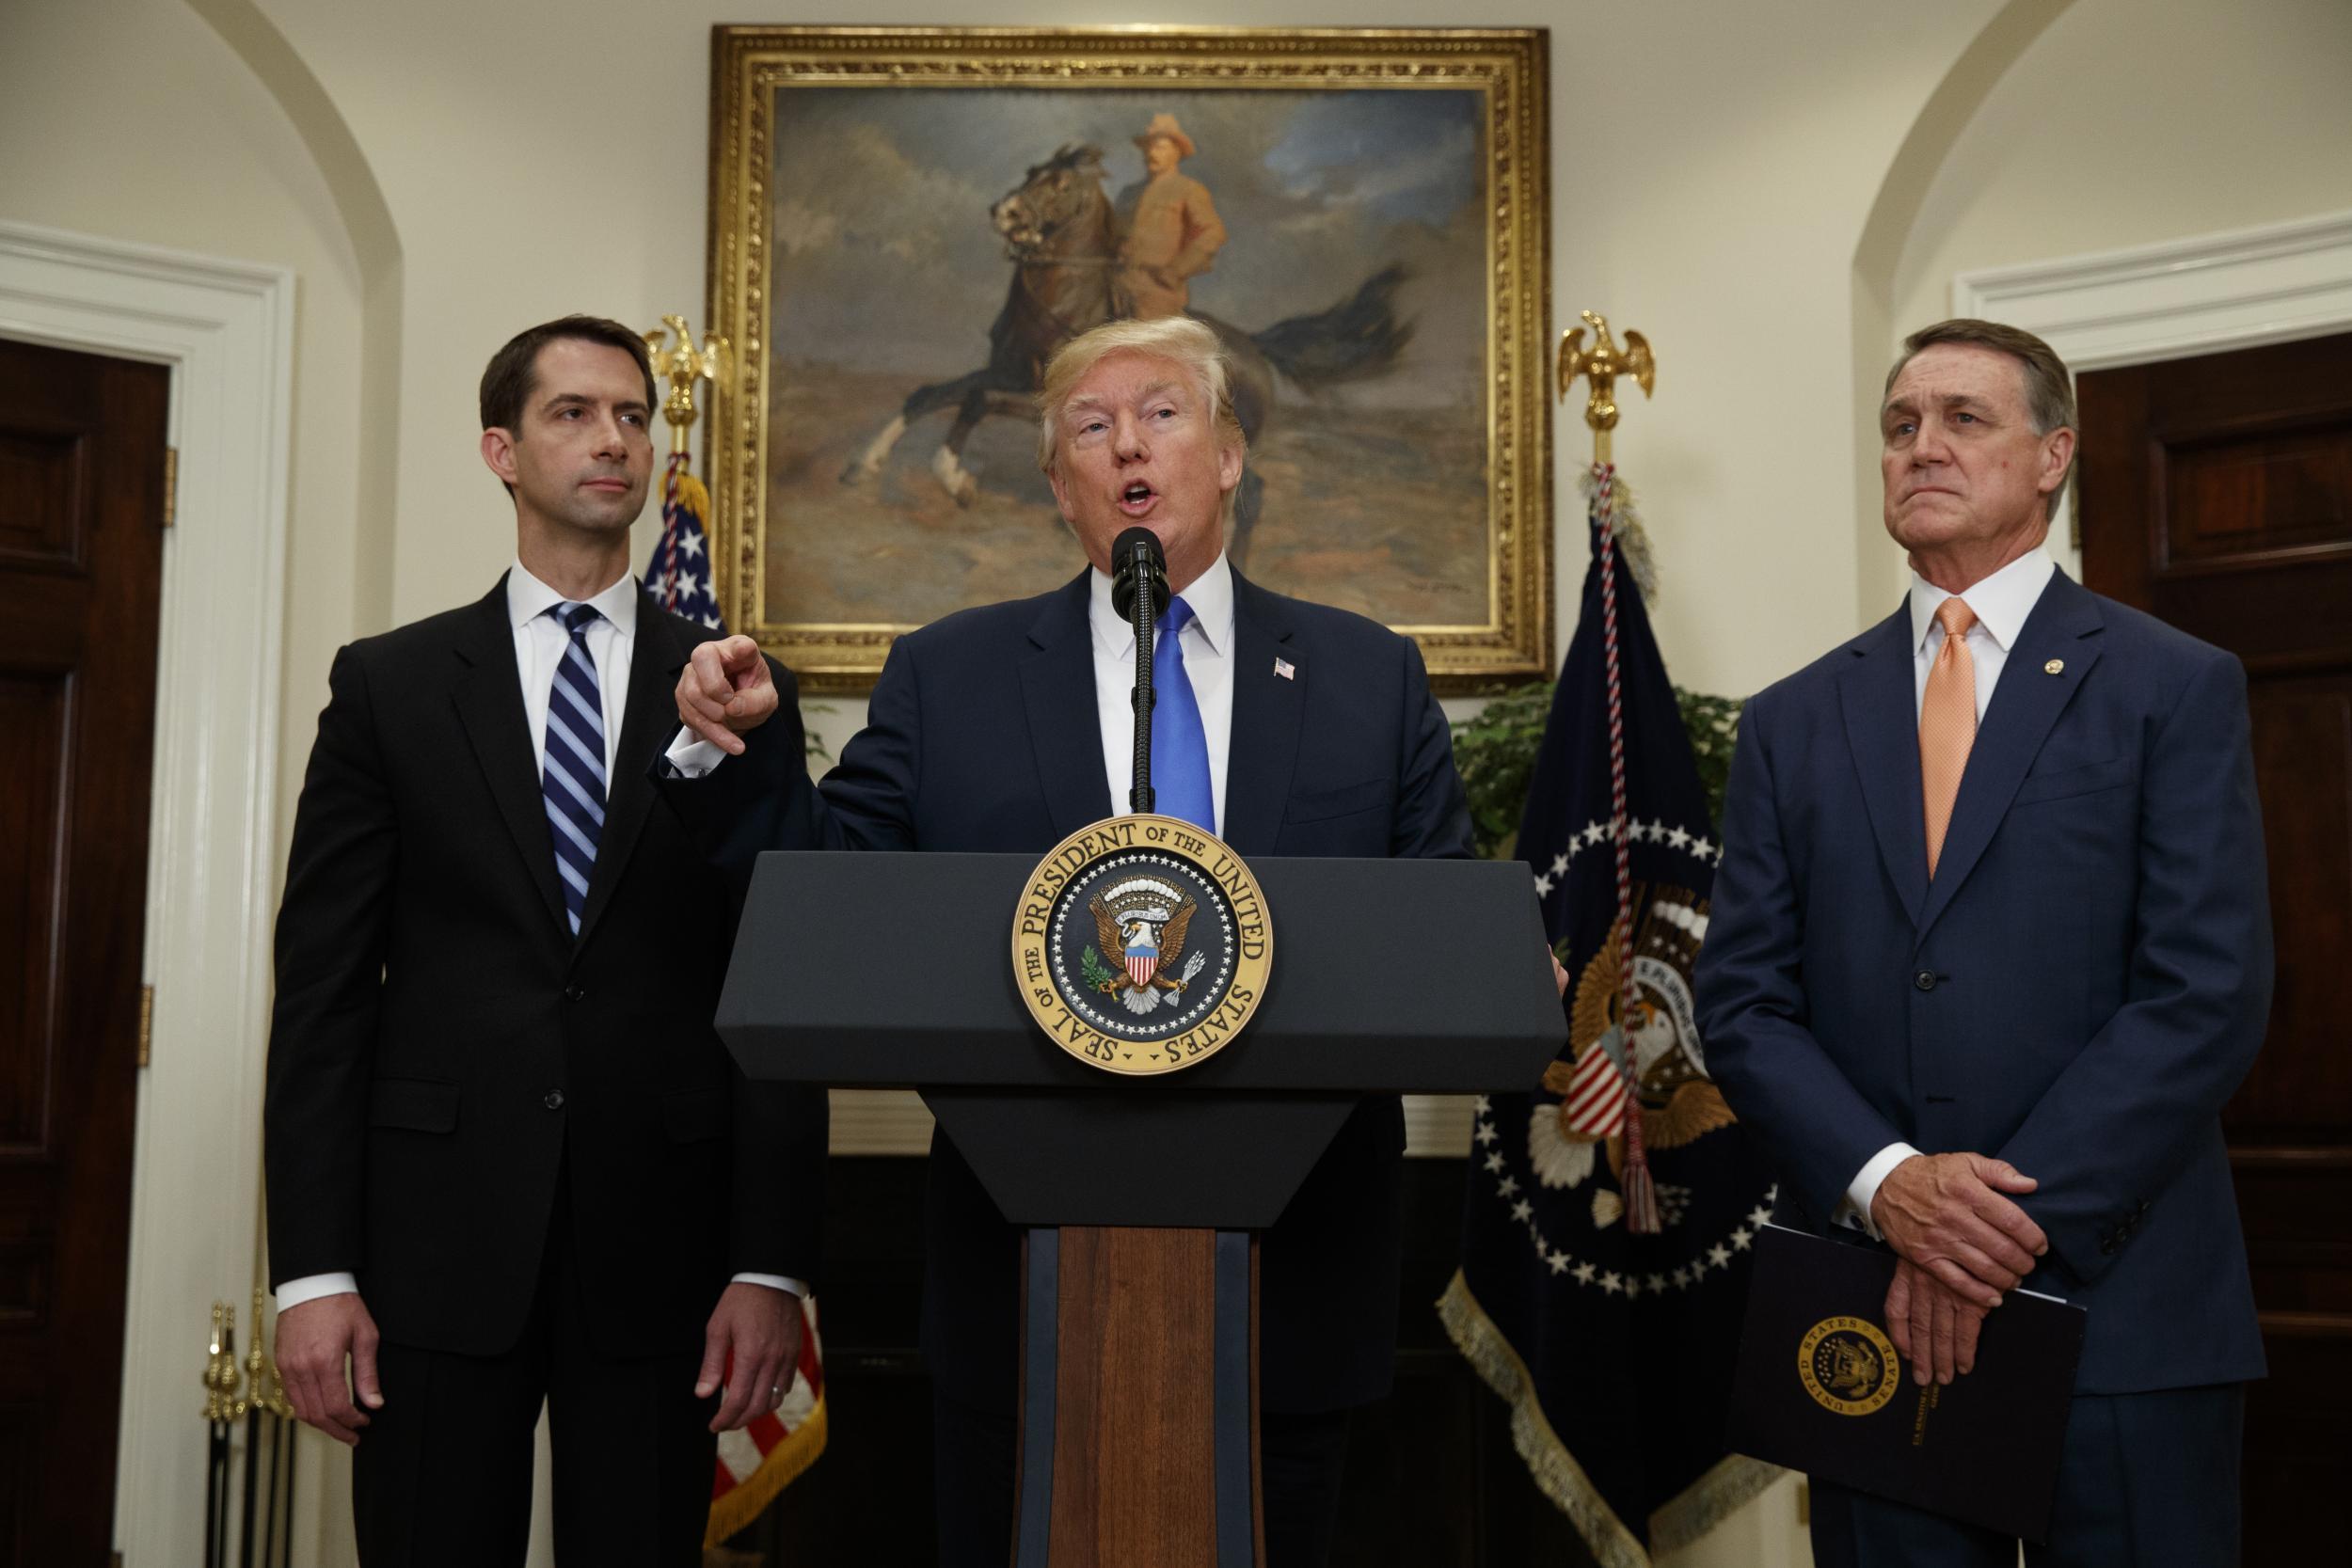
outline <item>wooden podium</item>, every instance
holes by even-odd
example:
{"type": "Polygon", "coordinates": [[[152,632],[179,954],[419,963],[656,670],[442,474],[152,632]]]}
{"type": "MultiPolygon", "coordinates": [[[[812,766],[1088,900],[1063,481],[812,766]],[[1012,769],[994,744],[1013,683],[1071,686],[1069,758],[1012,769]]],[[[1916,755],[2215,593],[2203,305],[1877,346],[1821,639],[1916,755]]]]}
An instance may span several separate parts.
{"type": "Polygon", "coordinates": [[[1265,999],[1245,1033],[1213,1057],[1169,1076],[1140,1081],[1100,1072],[1052,1045],[1024,1009],[1006,952],[1011,920],[1036,863],[1023,855],[809,853],[764,854],[755,871],[718,1017],[718,1029],[749,1077],[836,1086],[916,1087],[1009,1221],[1026,1229],[1016,1567],[1250,1568],[1263,1560],[1258,1500],[1254,1236],[1277,1218],[1362,1093],[1506,1091],[1535,1084],[1559,1049],[1565,1030],[1530,873],[1518,863],[1314,859],[1252,861],[1277,935],[1265,999]],[[936,928],[939,911],[959,911],[968,941],[922,950],[919,974],[907,972],[910,933],[936,928]]]}

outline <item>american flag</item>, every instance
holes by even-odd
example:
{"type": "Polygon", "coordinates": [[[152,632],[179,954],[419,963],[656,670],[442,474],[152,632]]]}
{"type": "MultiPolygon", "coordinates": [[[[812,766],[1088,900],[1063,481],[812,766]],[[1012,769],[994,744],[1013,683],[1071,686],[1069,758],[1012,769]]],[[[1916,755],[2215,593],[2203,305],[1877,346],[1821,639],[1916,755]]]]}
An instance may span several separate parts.
{"type": "MultiPolygon", "coordinates": [[[[801,1474],[826,1447],[827,1428],[823,1366],[815,1301],[803,1299],[804,1334],[799,1360],[781,1407],[721,1436],[715,1462],[711,1510],[707,1525],[706,1546],[716,1546],[751,1525],[783,1488],[801,1474]]],[[[687,469],[687,453],[673,453],[667,467],[662,495],[663,527],[644,577],[648,590],[663,608],[723,633],[704,524],[709,511],[708,494],[700,480],[687,469]]]]}
{"type": "Polygon", "coordinates": [[[804,1332],[799,1358],[782,1403],[774,1412],[755,1417],[742,1428],[721,1434],[718,1445],[710,1514],[707,1523],[705,1547],[715,1547],[750,1526],[780,1492],[822,1452],[827,1439],[827,1412],[817,1305],[812,1298],[802,1301],[804,1332]]]}
{"type": "Polygon", "coordinates": [[[723,633],[724,628],[716,596],[705,522],[709,511],[709,499],[703,483],[687,469],[688,455],[680,451],[669,459],[662,495],[663,527],[644,577],[647,588],[663,608],[723,633]]]}

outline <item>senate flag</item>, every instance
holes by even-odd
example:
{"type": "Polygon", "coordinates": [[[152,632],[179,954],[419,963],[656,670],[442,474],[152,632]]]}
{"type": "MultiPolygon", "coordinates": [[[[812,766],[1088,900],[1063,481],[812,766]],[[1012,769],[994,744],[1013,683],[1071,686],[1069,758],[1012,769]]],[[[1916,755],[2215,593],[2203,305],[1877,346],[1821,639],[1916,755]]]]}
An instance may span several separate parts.
{"type": "Polygon", "coordinates": [[[1753,1241],[1774,1197],[1768,1169],[1709,1077],[1692,1005],[1692,964],[1707,932],[1712,873],[1721,852],[1693,756],[1636,582],[1613,537],[1613,470],[1595,474],[1592,551],[1580,613],[1532,777],[1516,851],[1532,867],[1549,933],[1568,974],[1566,1046],[1537,1086],[1476,1101],[1460,1268],[1438,1307],[1457,1346],[1511,1409],[1515,1444],[1542,1491],[1570,1517],[1602,1568],[1646,1568],[1655,1555],[1692,1542],[1778,1474],[1724,1449],[1722,1437],[1753,1241]]]}

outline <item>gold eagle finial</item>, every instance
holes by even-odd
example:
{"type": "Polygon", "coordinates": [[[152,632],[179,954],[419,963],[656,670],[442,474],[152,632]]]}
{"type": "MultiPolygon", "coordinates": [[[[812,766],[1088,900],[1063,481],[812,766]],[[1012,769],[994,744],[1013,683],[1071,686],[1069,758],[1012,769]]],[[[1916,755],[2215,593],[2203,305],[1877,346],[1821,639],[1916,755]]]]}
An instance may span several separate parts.
{"type": "Polygon", "coordinates": [[[1624,349],[1617,347],[1606,318],[1588,309],[1580,314],[1595,329],[1596,341],[1589,352],[1582,347],[1583,327],[1570,327],[1564,332],[1557,358],[1557,395],[1565,402],[1580,374],[1590,382],[1584,420],[1595,434],[1596,464],[1606,464],[1610,459],[1610,434],[1618,422],[1619,409],[1613,398],[1613,381],[1620,376],[1631,376],[1646,397],[1652,394],[1655,381],[1655,357],[1646,340],[1639,331],[1626,330],[1624,349]]]}
{"type": "Polygon", "coordinates": [[[729,346],[726,340],[714,331],[706,332],[701,349],[696,349],[687,320],[677,313],[663,316],[664,326],[643,333],[656,377],[669,384],[662,410],[672,431],[673,452],[684,452],[689,446],[689,429],[698,416],[693,394],[697,380],[717,382],[723,370],[729,346]],[[675,334],[675,347],[664,347],[665,336],[675,334]]]}

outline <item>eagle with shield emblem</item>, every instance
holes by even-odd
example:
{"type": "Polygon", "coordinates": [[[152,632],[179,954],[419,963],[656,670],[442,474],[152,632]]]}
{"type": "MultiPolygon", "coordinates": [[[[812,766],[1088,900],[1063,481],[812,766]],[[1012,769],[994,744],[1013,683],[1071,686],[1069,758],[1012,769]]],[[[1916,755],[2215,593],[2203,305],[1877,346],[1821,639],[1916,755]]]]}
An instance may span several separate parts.
{"type": "Polygon", "coordinates": [[[1183,953],[1197,902],[1187,897],[1171,910],[1168,902],[1133,896],[1144,891],[1173,894],[1176,890],[1153,883],[1131,884],[1112,891],[1110,903],[1099,895],[1089,901],[1101,951],[1124,960],[1095,986],[1098,990],[1121,1002],[1130,1011],[1145,1012],[1156,1006],[1160,992],[1182,993],[1187,980],[1175,977],[1172,968],[1183,953]]]}

